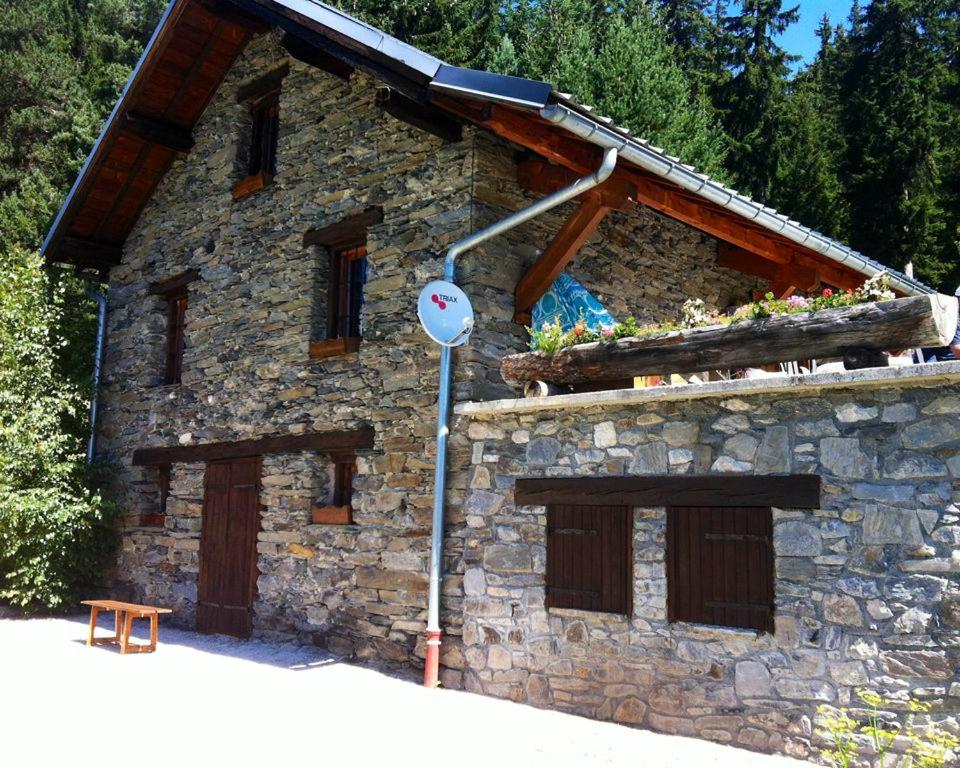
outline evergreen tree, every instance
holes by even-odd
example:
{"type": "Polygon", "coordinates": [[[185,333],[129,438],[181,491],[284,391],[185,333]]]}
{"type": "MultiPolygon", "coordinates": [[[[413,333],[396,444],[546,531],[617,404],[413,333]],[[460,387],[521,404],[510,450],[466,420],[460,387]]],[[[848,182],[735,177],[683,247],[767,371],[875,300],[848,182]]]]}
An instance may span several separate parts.
{"type": "Polygon", "coordinates": [[[779,163],[778,118],[783,98],[785,79],[789,72],[788,63],[797,58],[790,55],[775,42],[775,37],[798,19],[797,8],[782,10],[782,0],[743,0],[739,14],[724,18],[724,27],[734,41],[733,78],[719,89],[720,105],[725,126],[732,140],[730,167],[740,187],[762,202],[769,200],[779,163]]]}
{"type": "MultiPolygon", "coordinates": [[[[939,22],[946,10],[946,0],[874,0],[865,13],[862,34],[854,39],[854,54],[844,87],[848,97],[844,114],[845,126],[849,139],[846,168],[851,215],[851,244],[883,262],[900,268],[912,260],[920,277],[938,285],[953,267],[944,256],[944,238],[948,216],[943,209],[945,199],[940,171],[944,153],[941,138],[944,115],[941,99],[949,80],[948,61],[942,40],[938,39],[939,22]]],[[[947,137],[955,153],[957,138],[947,137]]]]}
{"type": "Polygon", "coordinates": [[[711,53],[709,45],[713,34],[710,15],[711,0],[660,0],[660,4],[667,40],[674,50],[681,68],[699,93],[705,93],[708,86],[714,82],[710,74],[713,70],[711,53]]]}

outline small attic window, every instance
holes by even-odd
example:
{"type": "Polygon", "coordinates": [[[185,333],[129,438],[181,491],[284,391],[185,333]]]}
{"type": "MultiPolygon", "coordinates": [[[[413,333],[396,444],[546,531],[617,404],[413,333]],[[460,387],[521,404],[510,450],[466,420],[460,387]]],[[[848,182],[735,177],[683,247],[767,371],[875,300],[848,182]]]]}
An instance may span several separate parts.
{"type": "Polygon", "coordinates": [[[233,188],[234,199],[242,199],[272,183],[277,170],[277,150],[279,134],[280,94],[282,81],[289,71],[289,67],[285,65],[238,89],[238,102],[249,107],[249,121],[246,132],[241,138],[238,150],[238,161],[245,175],[233,188]]]}

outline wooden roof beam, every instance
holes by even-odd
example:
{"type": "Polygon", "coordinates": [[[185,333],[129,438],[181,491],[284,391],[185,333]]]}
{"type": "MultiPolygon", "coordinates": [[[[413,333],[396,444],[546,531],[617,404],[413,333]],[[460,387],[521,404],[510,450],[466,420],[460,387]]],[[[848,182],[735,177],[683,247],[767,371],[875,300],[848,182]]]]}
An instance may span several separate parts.
{"type": "Polygon", "coordinates": [[[286,32],[281,39],[281,44],[291,56],[304,63],[328,73],[347,82],[355,69],[350,65],[295,35],[286,32]]]}
{"type": "Polygon", "coordinates": [[[445,112],[430,105],[421,104],[389,87],[381,87],[376,91],[375,101],[376,105],[395,118],[438,137],[447,142],[459,142],[462,138],[462,127],[460,123],[445,112]]]}
{"type": "Polygon", "coordinates": [[[55,261],[74,262],[97,268],[113,266],[120,264],[122,257],[122,247],[116,244],[65,235],[61,240],[57,249],[55,261]]]}
{"type": "Polygon", "coordinates": [[[515,321],[527,325],[530,321],[530,311],[534,305],[550,287],[567,264],[594,232],[599,224],[610,209],[602,204],[597,198],[590,198],[581,202],[578,207],[567,220],[547,248],[518,283],[515,292],[515,321]]]}
{"type": "Polygon", "coordinates": [[[187,152],[193,148],[194,141],[191,129],[168,121],[148,117],[132,112],[127,112],[124,117],[122,126],[124,130],[149,143],[156,144],[178,152],[187,152]]]}

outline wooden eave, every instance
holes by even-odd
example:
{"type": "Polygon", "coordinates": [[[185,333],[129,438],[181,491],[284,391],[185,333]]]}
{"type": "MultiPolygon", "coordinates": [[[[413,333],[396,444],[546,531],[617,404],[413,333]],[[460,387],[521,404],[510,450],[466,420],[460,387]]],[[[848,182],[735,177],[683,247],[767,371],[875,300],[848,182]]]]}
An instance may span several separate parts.
{"type": "MultiPolygon", "coordinates": [[[[754,276],[768,278],[772,288],[787,287],[808,288],[821,281],[844,289],[859,286],[866,276],[846,267],[703,198],[663,178],[634,166],[622,158],[607,185],[625,185],[636,193],[630,197],[634,202],[700,231],[717,240],[723,247],[723,265],[754,276]]],[[[544,119],[536,112],[482,101],[434,94],[434,103],[543,158],[542,169],[532,170],[529,162],[520,166],[517,180],[528,191],[543,195],[552,192],[568,184],[578,176],[592,172],[600,165],[602,152],[600,148],[573,135],[544,119]]],[[[531,272],[521,280],[526,289],[518,294],[517,314],[521,317],[542,293],[531,292],[531,282],[546,290],[531,272]]],[[[573,255],[568,248],[548,248],[559,261],[566,263],[573,255]]],[[[551,274],[544,264],[540,260],[534,268],[542,274],[551,274]]]]}
{"type": "Polygon", "coordinates": [[[118,263],[122,245],[159,182],[178,154],[191,148],[193,129],[224,77],[253,34],[268,28],[222,0],[179,0],[171,5],[110,117],[81,175],[52,229],[44,250],[47,260],[103,270],[118,263]]]}

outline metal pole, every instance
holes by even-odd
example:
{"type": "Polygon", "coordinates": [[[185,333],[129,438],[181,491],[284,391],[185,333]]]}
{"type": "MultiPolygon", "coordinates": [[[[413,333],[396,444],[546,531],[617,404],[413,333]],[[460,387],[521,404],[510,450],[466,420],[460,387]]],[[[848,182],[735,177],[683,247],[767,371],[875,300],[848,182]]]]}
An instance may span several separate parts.
{"type": "Polygon", "coordinates": [[[86,460],[88,464],[92,463],[94,457],[96,440],[96,425],[98,414],[99,388],[100,384],[105,332],[106,308],[106,299],[104,295],[86,286],[85,293],[98,303],[98,326],[94,358],[93,379],[93,390],[89,412],[90,430],[87,448],[86,460]]]}
{"type": "MultiPolygon", "coordinates": [[[[447,440],[449,431],[450,390],[452,382],[452,347],[441,346],[436,444],[436,455],[428,604],[428,618],[426,630],[427,650],[423,683],[427,687],[437,687],[439,680],[439,656],[442,634],[439,618],[439,609],[442,557],[447,440]]],[[[462,253],[583,193],[602,183],[612,174],[617,162],[617,149],[605,149],[602,163],[597,171],[581,178],[570,185],[495,223],[472,234],[450,247],[444,261],[444,279],[454,283],[456,258],[462,253]]]]}

